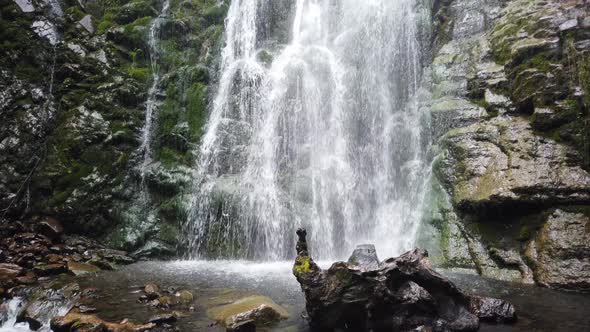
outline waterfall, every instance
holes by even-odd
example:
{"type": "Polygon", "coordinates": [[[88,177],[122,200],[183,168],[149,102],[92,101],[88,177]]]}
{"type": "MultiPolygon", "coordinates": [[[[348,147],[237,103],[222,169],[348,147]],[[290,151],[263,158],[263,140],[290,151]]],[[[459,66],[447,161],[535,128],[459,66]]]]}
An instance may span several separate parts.
{"type": "Polygon", "coordinates": [[[374,243],[381,255],[394,255],[412,247],[421,217],[421,208],[430,167],[427,158],[426,117],[420,113],[416,96],[421,77],[418,0],[297,0],[292,9],[291,34],[288,43],[281,45],[278,37],[261,30],[270,25],[272,0],[233,0],[228,12],[217,94],[210,108],[210,116],[198,152],[191,206],[184,230],[191,257],[234,257],[269,260],[293,257],[295,229],[302,226],[308,229],[314,259],[345,258],[358,243],[374,243]]]}
{"type": "Polygon", "coordinates": [[[151,23],[148,38],[149,53],[152,76],[152,82],[147,95],[144,126],[142,130],[142,137],[140,149],[143,159],[140,171],[142,188],[142,192],[147,196],[147,188],[145,188],[145,181],[147,170],[152,161],[152,138],[154,121],[156,116],[155,111],[159,105],[158,97],[159,91],[159,86],[161,79],[160,65],[159,61],[160,53],[159,42],[161,26],[168,14],[169,6],[169,0],[165,0],[162,7],[161,13],[151,23]]]}

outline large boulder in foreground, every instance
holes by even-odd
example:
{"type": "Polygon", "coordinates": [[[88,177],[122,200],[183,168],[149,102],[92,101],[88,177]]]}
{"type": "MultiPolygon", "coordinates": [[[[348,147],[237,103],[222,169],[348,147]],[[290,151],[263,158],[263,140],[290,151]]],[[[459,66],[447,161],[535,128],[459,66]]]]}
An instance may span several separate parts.
{"type": "Polygon", "coordinates": [[[383,330],[408,331],[422,326],[435,331],[478,331],[480,321],[488,321],[498,323],[508,323],[516,321],[516,313],[513,305],[503,300],[471,295],[457,288],[454,284],[431,268],[426,251],[417,249],[406,253],[396,258],[390,258],[374,266],[372,260],[367,260],[368,264],[351,264],[337,261],[327,270],[320,269],[310,256],[307,247],[305,229],[298,230],[297,257],[293,268],[293,272],[305,293],[307,312],[312,326],[322,329],[333,329],[346,328],[359,331],[368,330],[383,330]]]}

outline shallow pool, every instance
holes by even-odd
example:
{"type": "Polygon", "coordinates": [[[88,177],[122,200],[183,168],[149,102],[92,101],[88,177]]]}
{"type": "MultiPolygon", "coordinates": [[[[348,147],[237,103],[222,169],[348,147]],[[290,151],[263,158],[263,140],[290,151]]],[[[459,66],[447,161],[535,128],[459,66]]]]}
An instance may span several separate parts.
{"type": "MultiPolygon", "coordinates": [[[[155,282],[163,287],[174,286],[189,290],[196,296],[196,310],[180,320],[176,325],[183,331],[222,331],[218,326],[210,326],[212,322],[206,316],[206,308],[216,304],[216,300],[234,292],[257,293],[268,296],[288,309],[291,315],[290,319],[279,324],[269,330],[278,331],[309,331],[306,323],[302,316],[304,309],[304,298],[297,282],[291,272],[292,262],[258,263],[242,261],[178,261],[174,262],[146,262],[134,264],[116,272],[107,272],[80,280],[83,286],[100,288],[106,296],[100,304],[100,316],[105,319],[116,320],[130,318],[139,321],[145,321],[157,311],[137,302],[139,288],[149,282],[155,282]]],[[[444,270],[440,271],[449,277],[465,290],[478,294],[497,297],[509,300],[516,306],[519,316],[518,324],[513,325],[483,325],[480,331],[590,331],[590,295],[576,294],[546,289],[530,285],[515,284],[486,279],[475,275],[444,270]]],[[[320,262],[320,266],[327,268],[329,264],[320,262]]]]}

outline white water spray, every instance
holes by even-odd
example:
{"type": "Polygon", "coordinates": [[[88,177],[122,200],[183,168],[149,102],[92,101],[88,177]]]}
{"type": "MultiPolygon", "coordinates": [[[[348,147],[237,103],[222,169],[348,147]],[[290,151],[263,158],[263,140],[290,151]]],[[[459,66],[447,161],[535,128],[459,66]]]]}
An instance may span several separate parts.
{"type": "Polygon", "coordinates": [[[394,255],[412,247],[420,219],[424,189],[430,171],[426,155],[425,122],[415,99],[420,77],[417,0],[371,0],[361,1],[297,0],[293,13],[291,42],[287,45],[262,50],[260,45],[273,45],[272,40],[261,40],[257,28],[271,18],[264,10],[270,0],[233,0],[226,21],[226,44],[222,56],[219,86],[199,152],[191,208],[184,232],[192,256],[224,256],[274,260],[292,257],[294,248],[296,227],[307,226],[314,259],[345,258],[358,243],[374,243],[382,256],[394,255]]]}

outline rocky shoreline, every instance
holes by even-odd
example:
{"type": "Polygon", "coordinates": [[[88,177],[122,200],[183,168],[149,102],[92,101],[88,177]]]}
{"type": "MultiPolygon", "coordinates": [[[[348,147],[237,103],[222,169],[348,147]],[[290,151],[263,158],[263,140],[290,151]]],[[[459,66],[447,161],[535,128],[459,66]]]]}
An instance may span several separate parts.
{"type": "Polygon", "coordinates": [[[82,236],[65,234],[63,225],[56,219],[49,217],[39,217],[23,221],[4,221],[0,227],[0,296],[8,296],[24,287],[35,285],[39,281],[44,281],[51,277],[66,273],[76,276],[97,272],[103,270],[114,270],[120,266],[136,262],[126,252],[107,248],[96,241],[82,236]]]}

